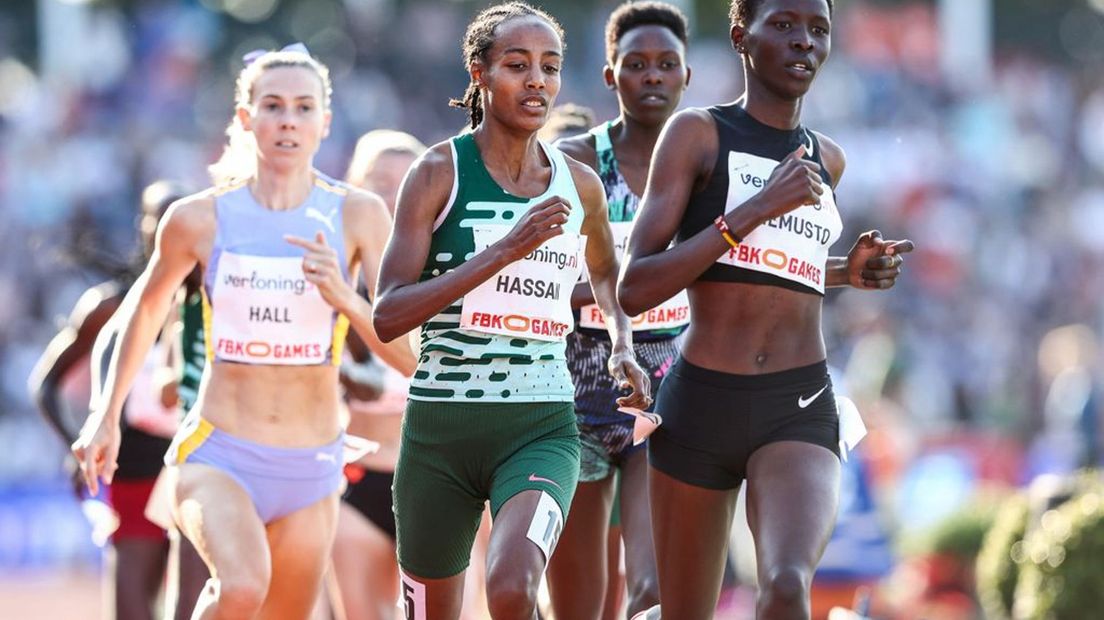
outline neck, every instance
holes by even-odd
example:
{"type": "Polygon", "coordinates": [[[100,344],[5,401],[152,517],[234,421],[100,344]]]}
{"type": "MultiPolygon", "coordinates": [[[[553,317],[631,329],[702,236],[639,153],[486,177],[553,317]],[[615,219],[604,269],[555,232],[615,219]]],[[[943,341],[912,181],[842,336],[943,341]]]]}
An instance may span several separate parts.
{"type": "Polygon", "coordinates": [[[629,155],[631,159],[636,154],[644,154],[644,159],[649,162],[664,124],[654,125],[643,124],[622,112],[611,128],[611,140],[619,149],[623,153],[622,157],[629,155]]]}
{"type": "Polygon", "coordinates": [[[764,124],[774,128],[786,130],[795,129],[800,123],[803,98],[799,97],[794,99],[784,98],[772,92],[755,79],[752,73],[745,69],[747,85],[745,92],[742,98],[742,107],[754,118],[764,124]]]}
{"type": "Polygon", "coordinates": [[[473,132],[474,139],[487,168],[500,171],[512,181],[517,182],[529,168],[540,161],[540,149],[536,133],[512,131],[497,123],[487,115],[483,121],[473,132]]]}
{"type": "Polygon", "coordinates": [[[276,211],[282,211],[294,209],[306,201],[314,182],[314,173],[312,167],[308,165],[294,170],[275,170],[265,166],[264,162],[258,162],[258,170],[256,175],[250,183],[250,189],[257,202],[266,208],[276,211]]]}

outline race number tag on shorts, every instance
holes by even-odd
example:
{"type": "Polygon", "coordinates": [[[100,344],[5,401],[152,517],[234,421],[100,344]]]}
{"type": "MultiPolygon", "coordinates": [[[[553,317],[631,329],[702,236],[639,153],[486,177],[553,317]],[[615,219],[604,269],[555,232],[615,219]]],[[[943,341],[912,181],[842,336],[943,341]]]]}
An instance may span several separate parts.
{"type": "MultiPolygon", "coordinates": [[[[569,298],[581,268],[585,236],[565,232],[548,241],[524,258],[509,265],[464,296],[460,324],[460,328],[487,333],[547,341],[561,341],[574,327],[569,298]]],[[[481,252],[512,230],[508,225],[473,226],[476,253],[481,252]]]]}
{"type": "MultiPolygon", "coordinates": [[[[675,328],[688,324],[690,319],[689,299],[684,289],[660,305],[631,319],[632,331],[644,331],[675,328]]],[[[595,329],[606,329],[604,316],[597,304],[589,304],[580,309],[580,327],[595,329]]],[[[616,255],[622,257],[632,229],[633,222],[610,222],[616,255]]]]}
{"type": "Polygon", "coordinates": [[[402,585],[402,598],[398,603],[404,610],[404,616],[406,620],[426,620],[426,586],[413,579],[400,570],[401,581],[402,585]]]}
{"type": "Polygon", "coordinates": [[[847,397],[837,396],[836,401],[837,412],[839,417],[839,439],[840,453],[843,460],[847,460],[848,455],[867,434],[867,430],[858,410],[853,401],[847,397]]]}
{"type": "Polygon", "coordinates": [[[541,549],[547,564],[554,550],[563,529],[564,521],[563,514],[557,502],[546,492],[542,491],[534,515],[526,536],[541,549]]]}
{"type": "Polygon", "coordinates": [[[217,357],[224,360],[258,364],[303,365],[323,363],[332,344],[333,334],[333,310],[323,299],[314,284],[307,281],[302,271],[302,259],[294,257],[260,257],[223,252],[219,258],[212,293],[212,305],[217,309],[212,318],[212,344],[217,357]]]}

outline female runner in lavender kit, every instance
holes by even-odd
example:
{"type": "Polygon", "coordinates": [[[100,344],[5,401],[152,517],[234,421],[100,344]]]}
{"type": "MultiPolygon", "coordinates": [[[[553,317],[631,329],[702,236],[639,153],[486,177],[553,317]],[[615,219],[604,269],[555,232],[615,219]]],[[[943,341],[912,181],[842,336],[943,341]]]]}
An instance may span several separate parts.
{"type": "Polygon", "coordinates": [[[338,365],[346,329],[350,325],[381,358],[409,373],[415,360],[404,338],[383,346],[369,321],[370,307],[349,284],[362,268],[371,291],[390,221],[382,199],[329,179],[312,167],[312,159],[329,128],[330,83],[327,69],[301,48],[260,54],[238,76],[236,110],[226,154],[211,170],[218,186],[175,203],[161,223],[153,256],[116,315],[122,328],[102,399],[73,447],[90,489],[112,481],[118,449],[120,409],[140,364],[167,313],[176,290],[197,264],[202,270],[208,361],[197,401],[166,456],[173,478],[174,519],[207,563],[213,576],[197,604],[195,617],[204,619],[283,618],[298,620],[307,617],[316,598],[333,539],[342,474],[342,432],[339,421],[338,365]]]}

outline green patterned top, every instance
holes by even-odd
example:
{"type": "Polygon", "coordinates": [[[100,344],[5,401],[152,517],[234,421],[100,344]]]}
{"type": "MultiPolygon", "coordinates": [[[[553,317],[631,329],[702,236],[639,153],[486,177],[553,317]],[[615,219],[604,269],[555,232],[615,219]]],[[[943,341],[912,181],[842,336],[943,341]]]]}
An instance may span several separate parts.
{"type": "MultiPolygon", "coordinates": [[[[412,379],[409,394],[410,399],[426,401],[497,402],[573,402],[574,390],[565,360],[565,345],[562,339],[552,342],[486,333],[460,328],[462,297],[422,326],[419,365],[412,379]]],[[[476,253],[472,227],[490,224],[511,225],[516,223],[530,207],[553,195],[562,196],[572,207],[565,230],[579,234],[584,210],[564,155],[554,147],[540,143],[553,167],[551,180],[545,192],[532,199],[510,195],[488,173],[472,134],[464,134],[450,140],[455,178],[451,197],[435,223],[429,253],[420,280],[425,281],[454,269],[476,253]]]]}
{"type": "Polygon", "coordinates": [[[178,385],[178,394],[184,412],[190,411],[198,396],[198,390],[206,362],[206,351],[201,294],[197,291],[188,296],[181,308],[183,368],[178,385]]]}

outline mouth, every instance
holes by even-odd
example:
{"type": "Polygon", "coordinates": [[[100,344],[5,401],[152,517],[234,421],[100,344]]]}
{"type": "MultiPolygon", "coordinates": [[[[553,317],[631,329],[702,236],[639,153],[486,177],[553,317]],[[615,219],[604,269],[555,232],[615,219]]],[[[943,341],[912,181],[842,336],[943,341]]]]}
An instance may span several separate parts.
{"type": "Polygon", "coordinates": [[[523,98],[521,102],[522,107],[537,111],[544,111],[547,107],[547,101],[542,97],[534,96],[523,98]]]}
{"type": "Polygon", "coordinates": [[[639,100],[642,104],[651,105],[666,105],[670,99],[666,95],[659,93],[646,93],[639,98],[639,100]]]}
{"type": "Polygon", "coordinates": [[[798,62],[788,63],[785,67],[787,72],[802,79],[809,79],[813,77],[816,71],[816,67],[811,63],[804,61],[800,61],[798,62]]]}
{"type": "Polygon", "coordinates": [[[275,145],[278,149],[287,150],[293,150],[299,148],[299,143],[294,141],[288,140],[280,140],[275,143],[275,145]]]}

